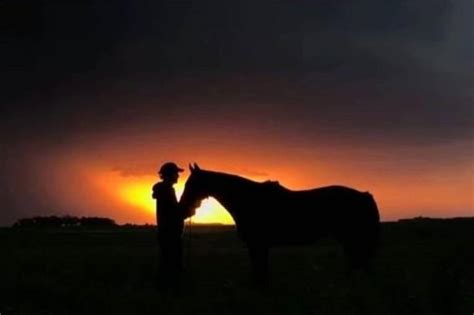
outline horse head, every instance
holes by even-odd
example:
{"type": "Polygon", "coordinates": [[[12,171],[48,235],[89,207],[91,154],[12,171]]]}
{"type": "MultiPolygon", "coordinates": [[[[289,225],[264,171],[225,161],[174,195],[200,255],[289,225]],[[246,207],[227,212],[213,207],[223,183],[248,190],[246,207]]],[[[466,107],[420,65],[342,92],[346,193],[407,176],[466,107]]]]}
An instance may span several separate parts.
{"type": "Polygon", "coordinates": [[[194,214],[196,209],[201,205],[201,201],[209,196],[209,192],[207,187],[206,180],[205,171],[201,170],[199,166],[195,162],[194,165],[189,164],[190,175],[185,184],[185,188],[180,200],[180,205],[184,213],[194,214]]]}

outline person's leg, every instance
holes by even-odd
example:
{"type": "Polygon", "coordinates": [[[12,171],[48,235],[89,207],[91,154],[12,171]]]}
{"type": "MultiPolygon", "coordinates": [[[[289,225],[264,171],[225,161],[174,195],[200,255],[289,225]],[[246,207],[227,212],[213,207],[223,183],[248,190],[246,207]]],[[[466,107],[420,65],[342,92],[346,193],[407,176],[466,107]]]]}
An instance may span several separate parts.
{"type": "Polygon", "coordinates": [[[178,289],[180,287],[182,266],[182,256],[181,239],[175,236],[169,239],[166,247],[167,251],[167,257],[166,264],[167,262],[166,275],[168,283],[168,286],[174,289],[178,289]]]}
{"type": "Polygon", "coordinates": [[[159,243],[159,255],[158,278],[159,286],[163,288],[169,287],[172,280],[173,266],[172,255],[173,257],[172,248],[172,244],[170,244],[170,240],[165,237],[161,237],[159,243]]]}
{"type": "Polygon", "coordinates": [[[176,256],[177,266],[179,271],[183,271],[184,269],[183,261],[183,257],[182,240],[180,236],[176,241],[176,256]]]}

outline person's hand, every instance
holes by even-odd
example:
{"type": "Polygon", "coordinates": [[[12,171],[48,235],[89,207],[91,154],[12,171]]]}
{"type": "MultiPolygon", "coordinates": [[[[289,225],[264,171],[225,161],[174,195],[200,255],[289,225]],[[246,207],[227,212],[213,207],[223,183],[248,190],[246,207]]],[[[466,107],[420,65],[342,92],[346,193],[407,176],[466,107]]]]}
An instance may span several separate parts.
{"type": "Polygon", "coordinates": [[[195,215],[195,211],[193,210],[188,210],[190,209],[186,210],[182,209],[181,214],[182,212],[183,218],[185,221],[186,219],[191,217],[195,215]]]}

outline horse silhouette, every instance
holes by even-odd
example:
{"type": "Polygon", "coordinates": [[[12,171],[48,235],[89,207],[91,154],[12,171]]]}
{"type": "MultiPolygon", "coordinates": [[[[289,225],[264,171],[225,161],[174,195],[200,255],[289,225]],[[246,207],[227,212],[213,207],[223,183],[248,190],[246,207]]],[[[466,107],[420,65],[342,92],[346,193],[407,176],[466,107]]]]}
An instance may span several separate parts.
{"type": "Polygon", "coordinates": [[[239,237],[247,244],[252,267],[253,280],[258,284],[267,285],[268,277],[268,253],[270,248],[287,245],[309,245],[326,236],[332,236],[342,244],[351,270],[369,268],[371,261],[375,254],[378,245],[380,220],[377,206],[372,194],[341,186],[330,186],[301,191],[292,191],[282,186],[277,182],[269,181],[260,183],[235,175],[200,169],[198,165],[189,166],[191,173],[186,182],[180,205],[186,211],[194,212],[203,198],[212,197],[218,200],[234,219],[239,237]]]}

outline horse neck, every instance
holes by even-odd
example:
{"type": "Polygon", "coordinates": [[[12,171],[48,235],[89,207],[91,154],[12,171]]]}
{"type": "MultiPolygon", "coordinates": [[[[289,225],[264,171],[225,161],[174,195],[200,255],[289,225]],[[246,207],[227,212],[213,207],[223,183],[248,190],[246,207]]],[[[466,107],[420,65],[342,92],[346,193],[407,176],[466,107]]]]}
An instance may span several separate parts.
{"type": "Polygon", "coordinates": [[[213,173],[209,182],[209,195],[219,201],[222,205],[231,215],[235,215],[239,204],[239,200],[246,200],[245,195],[247,185],[245,184],[251,184],[251,180],[247,183],[244,179],[240,179],[226,174],[213,173]]]}

